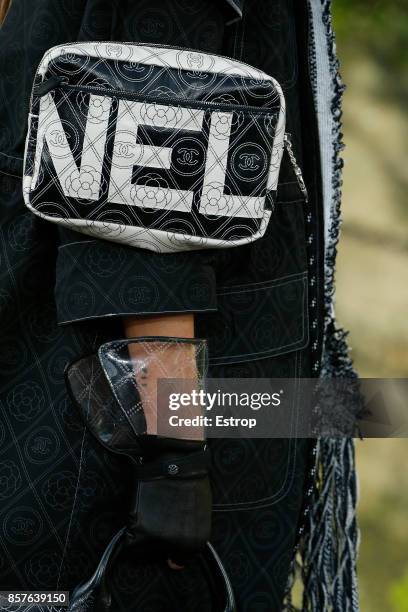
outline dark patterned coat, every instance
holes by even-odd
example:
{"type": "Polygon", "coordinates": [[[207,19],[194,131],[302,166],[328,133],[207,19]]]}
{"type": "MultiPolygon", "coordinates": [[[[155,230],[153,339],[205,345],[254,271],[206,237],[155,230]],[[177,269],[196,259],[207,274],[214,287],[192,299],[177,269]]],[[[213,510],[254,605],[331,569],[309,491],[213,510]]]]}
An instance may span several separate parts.
{"type": "MultiPolygon", "coordinates": [[[[320,374],[324,323],[324,217],[318,131],[308,53],[309,13],[307,0],[218,1],[186,0],[36,0],[14,0],[0,35],[0,502],[0,589],[70,589],[91,573],[108,541],[126,518],[129,476],[126,464],[102,451],[86,431],[67,397],[63,375],[66,364],[98,347],[104,341],[123,337],[122,317],[126,315],[187,312],[196,314],[197,334],[208,338],[212,375],[223,377],[308,377],[320,374]],[[169,44],[227,55],[260,68],[281,82],[287,102],[287,129],[292,135],[295,154],[302,169],[309,196],[306,202],[285,152],[275,209],[264,238],[238,249],[174,254],[158,254],[91,239],[34,217],[24,206],[21,189],[22,162],[29,96],[34,72],[46,48],[74,40],[111,40],[169,44]]],[[[214,542],[228,570],[242,611],[280,610],[301,519],[311,443],[295,440],[229,440],[213,442],[214,542]]],[[[209,610],[207,587],[193,562],[183,574],[170,573],[163,565],[127,558],[114,577],[116,611],[209,610]]]]}

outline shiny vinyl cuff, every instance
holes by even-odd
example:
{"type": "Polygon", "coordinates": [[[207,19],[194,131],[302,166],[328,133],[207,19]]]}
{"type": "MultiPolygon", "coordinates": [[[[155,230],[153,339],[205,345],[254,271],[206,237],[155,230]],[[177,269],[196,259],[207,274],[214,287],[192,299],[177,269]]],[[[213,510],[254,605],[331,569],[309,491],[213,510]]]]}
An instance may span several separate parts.
{"type": "Polygon", "coordinates": [[[206,340],[168,337],[144,337],[110,342],[102,345],[96,354],[81,358],[67,367],[66,374],[66,383],[71,396],[89,430],[104,447],[113,452],[134,456],[144,455],[154,450],[163,452],[163,445],[193,451],[201,444],[194,438],[189,439],[187,431],[171,431],[171,438],[166,440],[147,433],[146,413],[152,414],[162,408],[157,403],[157,379],[170,379],[180,393],[186,390],[186,384],[199,390],[203,388],[208,361],[206,340]],[[152,385],[149,377],[153,378],[152,385]]]}

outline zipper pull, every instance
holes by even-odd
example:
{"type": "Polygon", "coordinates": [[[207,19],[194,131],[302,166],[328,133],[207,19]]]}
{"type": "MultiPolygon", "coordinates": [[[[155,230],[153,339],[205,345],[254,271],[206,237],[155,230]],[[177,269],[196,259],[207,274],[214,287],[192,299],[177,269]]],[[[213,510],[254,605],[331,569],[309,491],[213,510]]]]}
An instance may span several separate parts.
{"type": "Polygon", "coordinates": [[[308,194],[301,170],[297,163],[294,153],[291,139],[291,135],[289,133],[285,133],[284,138],[284,145],[288,153],[300,190],[305,198],[306,202],[308,202],[308,194]]]}
{"type": "Polygon", "coordinates": [[[34,89],[34,95],[40,97],[59,87],[63,84],[68,82],[68,78],[64,76],[52,76],[44,81],[38,84],[34,89]]]}

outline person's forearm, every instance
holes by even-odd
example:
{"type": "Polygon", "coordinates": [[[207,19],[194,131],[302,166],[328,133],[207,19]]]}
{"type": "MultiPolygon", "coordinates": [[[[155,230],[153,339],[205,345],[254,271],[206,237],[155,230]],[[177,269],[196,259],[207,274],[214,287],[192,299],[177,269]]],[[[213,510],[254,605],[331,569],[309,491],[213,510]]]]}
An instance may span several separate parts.
{"type": "MultiPolygon", "coordinates": [[[[157,433],[157,385],[160,378],[186,379],[185,386],[180,379],[180,392],[186,392],[191,391],[192,383],[196,378],[195,347],[189,343],[184,345],[168,345],[164,351],[159,354],[157,359],[150,362],[144,374],[143,381],[139,381],[139,392],[144,400],[147,429],[148,433],[153,434],[157,433]]],[[[148,336],[158,337],[194,338],[194,314],[161,315],[145,317],[129,317],[124,320],[125,335],[129,338],[142,338],[148,336]]],[[[145,353],[143,345],[136,343],[129,345],[129,354],[135,362],[139,364],[145,353]]],[[[178,435],[187,437],[200,438],[203,434],[202,430],[196,428],[180,427],[178,431],[178,435]]],[[[185,416],[194,416],[200,412],[191,413],[191,408],[185,406],[179,413],[185,412],[185,416]]],[[[135,370],[140,370],[139,365],[135,370]]]]}
{"type": "Polygon", "coordinates": [[[181,314],[167,314],[143,317],[126,317],[124,320],[124,327],[125,333],[127,338],[146,336],[170,336],[184,338],[194,338],[194,314],[190,313],[183,313],[181,314]]]}
{"type": "MultiPolygon", "coordinates": [[[[179,338],[194,338],[194,314],[184,314],[150,316],[146,317],[126,317],[123,322],[126,338],[136,338],[148,336],[167,336],[179,338]]],[[[173,371],[172,357],[170,350],[168,363],[160,365],[158,369],[150,368],[148,379],[139,387],[142,397],[147,396],[151,398],[156,396],[157,388],[157,379],[163,375],[164,368],[171,377],[173,371]]],[[[151,408],[151,402],[145,398],[145,415],[148,433],[152,434],[157,433],[157,414],[151,408]]],[[[192,347],[187,345],[186,366],[182,368],[184,377],[194,379],[196,375],[196,366],[193,357],[192,347]]],[[[191,439],[202,439],[204,432],[200,429],[179,428],[178,435],[191,439]]],[[[129,353],[135,359],[139,358],[139,348],[137,344],[129,346],[129,353]]],[[[181,570],[184,565],[175,562],[169,558],[167,562],[170,568],[174,570],[181,570]]],[[[179,377],[180,371],[176,369],[180,364],[176,363],[175,375],[179,377]]]]}

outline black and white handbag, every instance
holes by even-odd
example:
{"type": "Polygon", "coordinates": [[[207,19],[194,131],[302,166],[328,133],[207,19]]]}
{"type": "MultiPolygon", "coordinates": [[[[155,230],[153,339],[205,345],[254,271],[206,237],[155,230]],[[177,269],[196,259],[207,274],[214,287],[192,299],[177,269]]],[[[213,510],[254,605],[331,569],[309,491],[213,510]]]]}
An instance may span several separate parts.
{"type": "Polygon", "coordinates": [[[285,122],[285,103],[281,88],[276,80],[257,69],[232,59],[185,49],[139,44],[88,42],[53,47],[44,56],[37,71],[32,94],[25,156],[24,199],[31,211],[43,218],[89,235],[160,252],[236,246],[256,240],[264,234],[273,209],[284,142],[285,122]]]}

